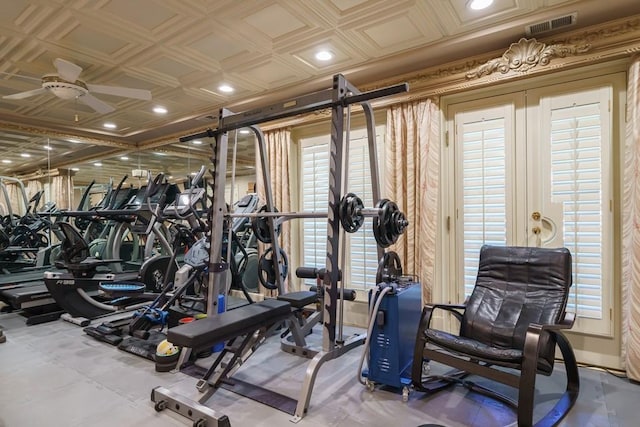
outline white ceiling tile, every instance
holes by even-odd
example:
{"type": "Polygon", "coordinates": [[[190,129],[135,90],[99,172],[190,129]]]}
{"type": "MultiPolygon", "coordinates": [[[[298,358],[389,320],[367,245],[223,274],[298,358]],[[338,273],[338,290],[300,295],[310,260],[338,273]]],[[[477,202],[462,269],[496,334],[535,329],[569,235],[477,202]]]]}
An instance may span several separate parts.
{"type": "Polygon", "coordinates": [[[246,79],[254,80],[265,83],[270,88],[280,86],[286,82],[296,78],[296,74],[290,66],[274,61],[270,61],[270,62],[257,66],[245,71],[243,77],[246,79]]]}
{"type": "Polygon", "coordinates": [[[245,17],[244,21],[253,26],[256,30],[261,32],[274,39],[296,30],[304,27],[304,23],[299,20],[280,5],[274,4],[245,17]]]}
{"type": "Polygon", "coordinates": [[[163,6],[162,2],[151,0],[111,0],[101,9],[119,16],[137,26],[141,26],[149,30],[156,28],[176,15],[173,11],[163,6]]]}
{"type": "Polygon", "coordinates": [[[196,50],[200,53],[209,58],[219,62],[246,51],[246,48],[238,41],[227,38],[218,34],[212,33],[188,45],[191,48],[196,50]]]}
{"type": "Polygon", "coordinates": [[[337,8],[342,11],[345,11],[353,8],[367,2],[367,0],[330,0],[335,6],[337,8]]]}
{"type": "Polygon", "coordinates": [[[159,72],[178,78],[192,72],[196,71],[195,69],[188,66],[171,58],[167,57],[161,57],[147,64],[147,67],[152,69],[157,72],[159,72]]]}
{"type": "Polygon", "coordinates": [[[112,54],[121,49],[128,43],[120,39],[104,33],[95,31],[87,25],[80,25],[61,40],[60,41],[70,49],[89,50],[97,51],[104,54],[112,54]]]}
{"type": "Polygon", "coordinates": [[[403,43],[410,46],[419,42],[422,36],[420,32],[407,16],[401,16],[370,27],[363,31],[380,47],[386,48],[403,43]]]}
{"type": "Polygon", "coordinates": [[[16,19],[24,10],[27,7],[28,3],[26,0],[11,0],[9,1],[3,1],[1,6],[2,10],[0,14],[0,24],[3,25],[13,24],[16,19]]]}

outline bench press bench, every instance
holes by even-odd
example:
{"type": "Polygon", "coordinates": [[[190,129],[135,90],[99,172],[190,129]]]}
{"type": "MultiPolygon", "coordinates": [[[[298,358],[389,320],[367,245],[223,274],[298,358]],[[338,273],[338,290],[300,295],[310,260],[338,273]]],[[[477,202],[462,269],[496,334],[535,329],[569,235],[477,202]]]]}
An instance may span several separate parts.
{"type": "Polygon", "coordinates": [[[212,347],[221,342],[227,342],[211,366],[197,384],[198,391],[205,393],[197,402],[162,387],[157,387],[152,390],[151,397],[157,411],[170,409],[194,421],[193,425],[198,427],[231,426],[228,417],[215,411],[204,404],[215,392],[220,387],[227,383],[237,383],[238,380],[229,381],[231,376],[252,353],[255,348],[268,336],[270,332],[291,316],[291,305],[287,302],[274,299],[269,299],[232,310],[210,317],[169,329],[167,336],[168,341],[183,348],[177,368],[182,368],[188,360],[191,352],[212,347]],[[221,370],[215,371],[221,365],[221,370]]]}
{"type": "MultiPolygon", "coordinates": [[[[314,326],[321,322],[323,313],[319,306],[314,309],[307,308],[313,304],[318,305],[322,299],[322,291],[318,292],[318,287],[311,287],[309,291],[296,291],[277,296],[278,300],[288,302],[292,308],[292,315],[287,321],[288,328],[282,336],[281,349],[286,352],[299,356],[311,359],[316,356],[319,350],[311,347],[304,338],[311,333],[314,326]]],[[[356,298],[356,291],[352,289],[343,289],[338,298],[348,301],[354,301],[356,298]]],[[[298,268],[296,274],[300,277],[310,277],[300,274],[305,271],[309,268],[298,268]]],[[[320,270],[313,269],[314,273],[320,270]]]]}

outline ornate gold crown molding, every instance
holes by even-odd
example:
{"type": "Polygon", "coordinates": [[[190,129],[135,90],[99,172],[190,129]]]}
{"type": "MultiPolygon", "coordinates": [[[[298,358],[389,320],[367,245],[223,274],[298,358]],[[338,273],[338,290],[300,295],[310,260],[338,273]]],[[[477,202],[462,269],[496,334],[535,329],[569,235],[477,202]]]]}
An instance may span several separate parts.
{"type": "Polygon", "coordinates": [[[539,42],[535,39],[528,39],[522,38],[516,43],[512,43],[505,53],[499,58],[491,59],[486,63],[466,73],[466,79],[472,79],[477,78],[497,72],[504,74],[511,72],[516,72],[525,73],[538,66],[545,66],[549,65],[552,59],[556,57],[564,58],[570,55],[575,55],[587,52],[592,46],[588,44],[577,45],[565,44],[554,44],[549,46],[539,42]]]}
{"type": "Polygon", "coordinates": [[[403,82],[409,83],[410,92],[403,96],[394,98],[394,103],[442,95],[494,84],[503,81],[537,74],[627,58],[640,50],[640,16],[636,15],[574,32],[562,34],[540,40],[524,38],[510,46],[506,51],[483,54],[463,60],[428,68],[417,72],[402,75],[381,81],[362,89],[370,90],[403,82]]]}

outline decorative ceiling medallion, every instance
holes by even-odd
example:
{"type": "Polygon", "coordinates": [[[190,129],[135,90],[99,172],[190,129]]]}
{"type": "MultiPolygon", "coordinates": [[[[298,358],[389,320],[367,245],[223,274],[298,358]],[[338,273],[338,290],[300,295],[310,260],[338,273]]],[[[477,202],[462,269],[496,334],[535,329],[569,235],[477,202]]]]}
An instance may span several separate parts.
{"type": "Polygon", "coordinates": [[[536,39],[529,39],[521,38],[517,43],[513,43],[501,57],[489,60],[489,61],[466,74],[467,79],[479,78],[485,75],[489,75],[497,71],[503,74],[513,71],[524,73],[537,66],[547,66],[553,57],[565,57],[569,55],[576,55],[586,52],[591,48],[591,44],[583,44],[579,45],[571,44],[555,44],[547,46],[543,43],[539,43],[536,39]]]}

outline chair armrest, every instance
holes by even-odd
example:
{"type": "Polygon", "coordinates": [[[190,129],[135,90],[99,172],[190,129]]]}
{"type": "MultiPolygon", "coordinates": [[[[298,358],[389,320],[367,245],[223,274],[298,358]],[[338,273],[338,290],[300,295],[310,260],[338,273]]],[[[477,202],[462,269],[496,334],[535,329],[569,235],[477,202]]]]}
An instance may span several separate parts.
{"type": "Polygon", "coordinates": [[[564,317],[559,323],[555,324],[546,324],[542,325],[538,324],[530,324],[528,330],[534,330],[539,331],[543,330],[552,331],[558,330],[571,329],[575,322],[575,313],[565,313],[564,317]]]}
{"type": "Polygon", "coordinates": [[[435,309],[441,309],[447,311],[451,313],[461,322],[463,314],[459,310],[463,311],[467,308],[465,304],[426,304],[423,310],[423,320],[425,317],[425,315],[428,315],[428,321],[425,326],[429,326],[432,314],[435,309]]]}
{"type": "Polygon", "coordinates": [[[430,324],[433,312],[436,309],[440,309],[451,312],[460,322],[462,320],[463,314],[459,310],[464,310],[467,306],[463,304],[426,304],[423,308],[420,319],[414,348],[413,358],[411,372],[412,384],[418,389],[422,389],[422,363],[424,359],[423,351],[427,341],[425,334],[425,330],[430,329],[430,324]]]}

